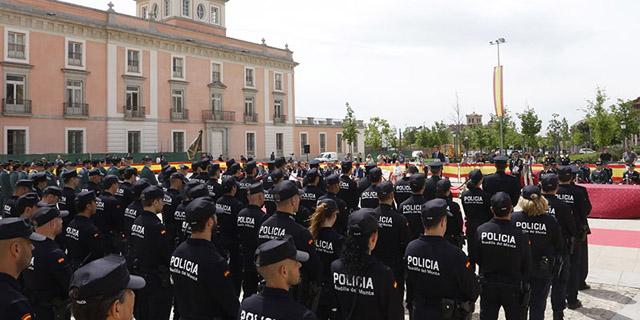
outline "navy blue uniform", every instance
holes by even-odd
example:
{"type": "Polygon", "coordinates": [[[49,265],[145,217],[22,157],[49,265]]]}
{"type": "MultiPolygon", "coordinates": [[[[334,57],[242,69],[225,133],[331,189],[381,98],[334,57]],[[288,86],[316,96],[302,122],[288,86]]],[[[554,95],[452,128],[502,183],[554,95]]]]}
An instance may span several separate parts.
{"type": "Polygon", "coordinates": [[[401,179],[397,181],[394,187],[394,197],[396,205],[398,205],[402,203],[410,197],[411,197],[413,193],[410,187],[409,181],[409,177],[406,176],[401,178],[401,179]]]}
{"type": "Polygon", "coordinates": [[[239,295],[241,289],[242,277],[242,257],[240,249],[240,240],[238,232],[238,214],[244,207],[243,203],[234,197],[226,195],[224,195],[217,200],[216,205],[217,208],[222,210],[224,214],[218,215],[218,230],[220,234],[220,239],[223,246],[227,251],[233,280],[236,290],[236,295],[239,295]]]}
{"type": "Polygon", "coordinates": [[[510,196],[512,204],[515,207],[517,204],[521,193],[520,189],[520,184],[516,177],[509,175],[502,171],[498,171],[498,172],[485,176],[483,182],[482,187],[491,197],[498,192],[506,192],[510,196]]]}
{"type": "Polygon", "coordinates": [[[30,303],[21,291],[21,287],[17,280],[11,276],[5,273],[0,273],[0,292],[3,292],[0,296],[0,319],[15,320],[31,320],[34,314],[30,303]]]}
{"type": "Polygon", "coordinates": [[[243,274],[242,281],[242,289],[245,299],[253,294],[257,292],[257,285],[259,280],[254,261],[255,259],[254,255],[258,244],[258,234],[261,223],[262,224],[264,217],[262,210],[258,206],[250,205],[238,212],[237,223],[237,227],[240,240],[240,244],[242,257],[243,274]]]}
{"type": "Polygon", "coordinates": [[[96,214],[92,216],[93,221],[100,230],[103,237],[103,246],[105,250],[105,254],[113,253],[118,254],[124,251],[123,243],[124,245],[124,211],[122,206],[118,200],[111,193],[104,191],[96,201],[97,207],[96,214]]]}
{"type": "Polygon", "coordinates": [[[404,252],[409,241],[409,228],[407,220],[404,216],[400,214],[391,206],[387,204],[380,204],[375,210],[375,214],[379,224],[378,235],[378,242],[371,254],[393,271],[394,277],[398,283],[398,287],[401,295],[403,295],[405,274],[404,252]]]}
{"type": "Polygon", "coordinates": [[[421,215],[422,207],[426,201],[423,195],[413,195],[401,204],[400,203],[399,209],[400,213],[407,219],[409,226],[409,230],[410,240],[417,239],[424,231],[424,227],[422,221],[421,215]]]}
{"type": "Polygon", "coordinates": [[[438,181],[444,178],[441,177],[436,175],[433,175],[426,179],[425,186],[424,197],[426,201],[425,202],[436,198],[436,186],[438,181]]]}
{"type": "Polygon", "coordinates": [[[285,290],[266,287],[261,292],[246,299],[241,303],[237,319],[240,320],[274,319],[285,320],[317,320],[316,316],[302,305],[291,299],[289,292],[285,290]]]}
{"type": "Polygon", "coordinates": [[[340,190],[337,195],[346,203],[349,210],[354,211],[358,209],[358,199],[359,201],[357,186],[356,182],[353,181],[349,175],[342,174],[339,179],[340,190]]]}
{"type": "Polygon", "coordinates": [[[77,215],[69,224],[66,228],[65,239],[70,264],[73,270],[74,270],[92,261],[104,257],[103,237],[100,231],[89,217],[77,215]]]}
{"type": "Polygon", "coordinates": [[[375,185],[372,184],[360,194],[360,207],[363,208],[368,208],[373,209],[377,208],[379,203],[378,196],[375,185]]]}
{"type": "Polygon", "coordinates": [[[339,234],[345,235],[346,233],[348,219],[349,213],[349,209],[346,202],[343,199],[339,198],[337,194],[331,193],[328,192],[317,200],[329,199],[334,200],[337,205],[339,210],[336,221],[334,227],[339,234]]]}
{"type": "Polygon", "coordinates": [[[331,263],[339,258],[343,249],[344,237],[337,232],[333,227],[321,227],[318,231],[318,237],[314,241],[314,245],[321,263],[321,291],[318,300],[318,306],[317,315],[319,319],[329,319],[332,309],[336,308],[337,301],[333,290],[333,286],[331,270],[331,263]]]}
{"type": "MultiPolygon", "coordinates": [[[[479,226],[493,218],[493,214],[490,205],[490,198],[488,194],[480,188],[470,188],[461,194],[461,201],[465,216],[465,226],[467,243],[470,244],[475,237],[476,230],[479,226]]],[[[468,250],[472,250],[472,246],[468,244],[468,250]]]]}

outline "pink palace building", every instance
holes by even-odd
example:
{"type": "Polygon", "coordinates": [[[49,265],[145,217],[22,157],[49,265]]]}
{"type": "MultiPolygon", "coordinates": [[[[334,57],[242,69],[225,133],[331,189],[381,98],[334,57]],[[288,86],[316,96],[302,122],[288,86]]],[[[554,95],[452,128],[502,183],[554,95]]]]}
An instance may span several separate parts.
{"type": "Polygon", "coordinates": [[[310,157],[322,152],[364,153],[363,127],[356,142],[349,147],[342,139],[342,120],[296,116],[294,69],[297,65],[290,50],[226,37],[225,0],[137,0],[137,17],[116,13],[112,6],[104,11],[51,0],[0,0],[0,41],[2,56],[0,63],[2,108],[0,118],[0,153],[9,155],[51,153],[136,153],[183,152],[203,129],[203,151],[235,157],[242,155],[265,159],[271,154],[301,157],[305,143],[310,145],[310,157]]]}

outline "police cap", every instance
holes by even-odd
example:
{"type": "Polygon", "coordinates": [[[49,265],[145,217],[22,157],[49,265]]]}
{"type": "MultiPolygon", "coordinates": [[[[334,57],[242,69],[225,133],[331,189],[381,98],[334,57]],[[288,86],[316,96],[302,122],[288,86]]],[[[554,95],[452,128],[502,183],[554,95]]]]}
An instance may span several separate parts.
{"type": "Polygon", "coordinates": [[[594,163],[598,166],[600,166],[604,164],[603,161],[599,160],[598,160],[594,163]]]}
{"type": "Polygon", "coordinates": [[[368,176],[373,179],[380,179],[382,176],[382,170],[378,167],[373,167],[375,168],[370,169],[368,173],[368,176]]]}
{"type": "Polygon", "coordinates": [[[554,190],[559,184],[559,180],[558,175],[554,174],[547,174],[543,176],[541,180],[542,189],[545,190],[554,190]]]}
{"type": "Polygon", "coordinates": [[[351,162],[353,161],[342,161],[341,164],[341,168],[345,169],[349,169],[352,168],[353,163],[351,162]]]}
{"type": "Polygon", "coordinates": [[[394,192],[394,188],[393,184],[389,181],[384,181],[375,186],[375,189],[379,198],[385,197],[393,193],[394,192]]]}
{"type": "Polygon", "coordinates": [[[292,238],[290,236],[286,236],[280,240],[270,240],[260,245],[255,252],[255,263],[257,267],[263,267],[288,259],[304,262],[308,261],[310,255],[306,252],[297,250],[292,238]]]}
{"type": "Polygon", "coordinates": [[[417,174],[419,172],[418,168],[414,165],[410,165],[409,167],[408,165],[407,171],[406,169],[407,174],[417,174]]]}
{"type": "Polygon", "coordinates": [[[114,175],[108,175],[104,177],[102,181],[102,186],[105,190],[106,189],[110,188],[113,184],[117,184],[119,181],[118,177],[114,175]]]}
{"type": "MultiPolygon", "coordinates": [[[[580,172],[580,168],[576,165],[570,165],[571,170],[572,174],[579,174],[580,172]]],[[[633,164],[630,164],[630,166],[633,166],[633,164]]]]}
{"type": "Polygon", "coordinates": [[[245,171],[249,172],[250,171],[257,168],[257,163],[254,161],[249,161],[245,166],[245,171]]]}
{"type": "Polygon", "coordinates": [[[24,187],[30,189],[34,188],[33,187],[33,181],[31,180],[25,179],[21,179],[16,182],[16,187],[24,187]]]}
{"type": "Polygon", "coordinates": [[[315,159],[312,159],[309,163],[310,168],[318,168],[320,164],[320,161],[315,159]]]}
{"type": "Polygon", "coordinates": [[[31,179],[32,179],[33,182],[37,183],[41,182],[45,182],[47,179],[45,172],[36,172],[38,173],[34,173],[31,179]]]}
{"type": "Polygon", "coordinates": [[[231,158],[233,159],[231,159],[227,161],[226,162],[226,167],[227,169],[231,167],[232,165],[236,163],[235,159],[231,158]]]}
{"type": "Polygon", "coordinates": [[[562,166],[558,168],[558,173],[559,177],[561,180],[565,180],[571,177],[573,173],[572,174],[572,170],[570,166],[562,166]]]}
{"type": "Polygon", "coordinates": [[[212,217],[216,214],[220,214],[224,212],[217,208],[215,203],[208,198],[202,197],[195,199],[188,204],[185,210],[186,214],[185,219],[189,224],[194,225],[207,220],[208,218],[212,217]]]}
{"type": "Polygon", "coordinates": [[[494,212],[498,213],[505,214],[510,210],[512,209],[512,203],[510,198],[508,194],[504,192],[498,192],[492,196],[491,199],[491,206],[494,211],[494,212]]]}
{"type": "Polygon", "coordinates": [[[126,289],[131,289],[135,290],[144,288],[146,284],[144,278],[138,276],[130,275],[126,265],[125,257],[116,255],[109,255],[93,261],[76,270],[72,276],[70,282],[70,289],[77,289],[76,293],[71,297],[78,304],[86,304],[88,300],[105,298],[114,296],[126,289]]]}
{"type": "Polygon", "coordinates": [[[339,183],[339,176],[335,174],[331,174],[333,175],[328,176],[325,180],[326,185],[331,185],[339,183]]]}
{"type": "Polygon", "coordinates": [[[179,166],[180,170],[189,170],[189,166],[185,165],[186,164],[182,164],[179,166]]]}
{"type": "Polygon", "coordinates": [[[145,179],[140,179],[133,184],[134,196],[138,199],[141,195],[144,189],[145,189],[150,186],[150,183],[145,179]]]}
{"type": "Polygon", "coordinates": [[[311,169],[307,171],[306,176],[307,177],[310,179],[312,179],[320,175],[317,169],[315,168],[311,168],[311,169]]]}
{"type": "Polygon", "coordinates": [[[147,162],[152,161],[152,158],[150,156],[146,155],[142,158],[142,162],[147,162]]]}
{"type": "Polygon", "coordinates": [[[208,171],[210,175],[212,175],[217,172],[220,171],[220,165],[219,163],[215,163],[210,166],[208,171]]]}
{"type": "Polygon", "coordinates": [[[37,194],[32,192],[23,195],[18,198],[16,202],[16,208],[18,208],[18,211],[22,211],[24,208],[36,206],[37,204],[40,200],[37,194]]]}
{"type": "Polygon", "coordinates": [[[356,211],[349,215],[348,220],[348,226],[347,233],[353,236],[359,236],[366,235],[370,234],[378,229],[378,221],[375,216],[375,210],[368,208],[364,208],[356,211]]]}
{"type": "Polygon", "coordinates": [[[25,219],[13,217],[9,218],[0,219],[0,240],[5,240],[17,238],[26,238],[32,240],[38,241],[42,241],[46,239],[45,237],[37,233],[33,232],[33,227],[30,222],[25,219]]]}
{"type": "Polygon", "coordinates": [[[541,191],[539,187],[535,185],[528,185],[523,188],[522,192],[522,196],[524,199],[531,200],[539,199],[541,196],[541,191]]]}
{"type": "Polygon", "coordinates": [[[55,206],[43,206],[36,210],[31,219],[35,223],[36,227],[42,226],[52,220],[56,218],[62,218],[66,217],[69,213],[68,211],[62,211],[58,210],[55,206]]]}
{"type": "Polygon", "coordinates": [[[496,163],[506,163],[508,160],[507,156],[499,155],[493,158],[495,164],[496,163]]]}
{"type": "Polygon", "coordinates": [[[325,205],[330,212],[332,212],[339,209],[336,201],[332,199],[326,198],[324,199],[322,199],[317,202],[318,205],[323,204],[325,205]]]}
{"type": "Polygon", "coordinates": [[[224,193],[229,193],[235,185],[237,188],[237,182],[235,178],[235,177],[230,176],[226,176],[223,178],[222,185],[222,189],[224,193]]]}
{"type": "Polygon", "coordinates": [[[294,182],[290,180],[287,180],[280,183],[274,187],[273,192],[276,196],[276,201],[281,202],[279,201],[284,201],[293,197],[296,195],[301,195],[303,192],[298,188],[294,182]]]}
{"type": "Polygon", "coordinates": [[[62,191],[59,187],[53,186],[47,186],[43,191],[43,195],[45,195],[49,194],[59,197],[63,196],[62,195],[62,191]]]}
{"type": "Polygon", "coordinates": [[[426,178],[424,174],[418,173],[412,175],[409,180],[409,184],[412,191],[416,192],[421,190],[425,185],[426,181],[426,178]]]}
{"type": "Polygon", "coordinates": [[[88,175],[91,176],[99,176],[103,175],[102,171],[97,168],[95,168],[90,170],[88,175]]]}
{"type": "Polygon", "coordinates": [[[272,180],[275,181],[284,178],[284,173],[279,169],[274,169],[270,174],[272,180]]]}
{"type": "Polygon", "coordinates": [[[264,192],[264,188],[262,183],[260,182],[252,184],[249,188],[249,194],[253,194],[262,193],[264,192]]]}
{"type": "Polygon", "coordinates": [[[185,184],[189,181],[183,174],[179,172],[175,172],[170,176],[170,180],[180,180],[185,184]]]}
{"type": "Polygon", "coordinates": [[[138,174],[137,168],[133,167],[128,167],[124,169],[124,176],[129,177],[133,176],[138,174]]]}
{"type": "Polygon", "coordinates": [[[62,177],[65,181],[71,178],[75,177],[79,176],[78,175],[77,171],[72,169],[73,170],[66,170],[62,173],[62,177]]]}
{"type": "Polygon", "coordinates": [[[96,198],[94,191],[82,191],[76,195],[75,202],[77,204],[85,204],[95,200],[96,198]]]}
{"type": "Polygon", "coordinates": [[[177,170],[176,168],[172,166],[169,166],[165,168],[163,172],[164,177],[170,177],[173,173],[177,172],[177,170]]]}
{"type": "Polygon", "coordinates": [[[470,171],[468,176],[469,180],[473,182],[473,183],[477,183],[483,179],[483,174],[481,170],[479,169],[475,169],[471,171],[470,171]]]}
{"type": "Polygon", "coordinates": [[[198,184],[198,185],[188,189],[187,194],[191,199],[194,199],[202,197],[207,197],[209,196],[209,192],[207,187],[203,184],[198,184]]]}
{"type": "Polygon", "coordinates": [[[429,168],[439,168],[443,166],[443,163],[442,162],[438,160],[439,161],[433,161],[428,163],[429,168]]]}
{"type": "Polygon", "coordinates": [[[448,208],[448,202],[444,199],[436,198],[438,199],[433,199],[425,203],[422,207],[421,216],[423,223],[427,221],[432,221],[437,219],[443,216],[452,216],[448,208]]]}
{"type": "Polygon", "coordinates": [[[149,186],[143,190],[142,195],[143,199],[147,200],[162,199],[163,199],[165,194],[164,193],[162,189],[156,186],[149,186]]]}
{"type": "Polygon", "coordinates": [[[242,167],[241,167],[240,163],[235,163],[229,167],[229,173],[233,175],[240,171],[241,171],[242,167]]]}
{"type": "Polygon", "coordinates": [[[439,192],[444,192],[451,189],[451,183],[449,179],[440,179],[436,184],[436,191],[439,192]]]}
{"type": "Polygon", "coordinates": [[[286,163],[286,161],[284,157],[280,157],[275,160],[274,164],[276,168],[279,168],[285,165],[286,163]]]}

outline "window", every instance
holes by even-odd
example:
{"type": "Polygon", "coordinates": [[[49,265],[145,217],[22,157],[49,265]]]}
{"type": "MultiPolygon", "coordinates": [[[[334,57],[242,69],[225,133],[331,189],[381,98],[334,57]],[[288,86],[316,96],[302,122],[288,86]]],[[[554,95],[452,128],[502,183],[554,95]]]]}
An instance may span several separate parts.
{"type": "Polygon", "coordinates": [[[164,0],[164,17],[168,17],[170,15],[171,9],[171,5],[170,0],[164,0]]]}
{"type": "Polygon", "coordinates": [[[23,33],[8,31],[7,34],[8,41],[7,44],[7,57],[14,59],[26,60],[26,39],[27,37],[25,33],[23,33]]]}
{"type": "Polygon", "coordinates": [[[222,24],[220,22],[220,8],[216,6],[212,5],[210,9],[210,20],[212,24],[218,25],[222,24]]]}
{"type": "Polygon", "coordinates": [[[127,86],[126,91],[125,101],[127,110],[138,110],[138,109],[140,102],[140,87],[136,86],[127,86]]]}
{"type": "Polygon", "coordinates": [[[338,153],[342,153],[343,151],[343,142],[342,135],[341,133],[337,133],[336,136],[336,147],[337,145],[336,152],[338,153]]]}
{"type": "Polygon", "coordinates": [[[304,146],[308,144],[308,137],[307,133],[301,133],[300,136],[300,154],[304,154],[304,146]]]}
{"type": "Polygon", "coordinates": [[[203,4],[198,4],[197,9],[197,16],[200,20],[204,20],[205,18],[205,8],[203,4]]]}
{"type": "Polygon", "coordinates": [[[211,107],[214,112],[221,112],[222,110],[222,94],[214,92],[211,96],[211,107]]]}
{"type": "Polygon", "coordinates": [[[141,8],[141,18],[143,19],[147,19],[147,7],[145,6],[141,8]]]}
{"type": "Polygon", "coordinates": [[[284,155],[283,148],[283,141],[284,143],[283,133],[276,133],[276,153],[278,156],[282,156],[284,155]]]}
{"type": "Polygon", "coordinates": [[[128,147],[127,152],[130,153],[140,153],[141,147],[141,132],[139,131],[128,131],[127,134],[127,143],[128,147]]]}
{"type": "Polygon", "coordinates": [[[69,108],[79,107],[83,102],[83,80],[67,80],[66,85],[66,100],[69,108]]]}
{"type": "Polygon", "coordinates": [[[190,9],[191,1],[190,0],[182,0],[182,15],[188,17],[192,16],[191,15],[190,13],[190,9]]]}
{"type": "Polygon", "coordinates": [[[275,73],[275,77],[274,75],[275,81],[274,79],[275,85],[275,90],[277,91],[281,91],[283,90],[282,77],[283,75],[280,73],[275,73]]]}
{"type": "Polygon", "coordinates": [[[252,68],[245,68],[245,87],[251,87],[251,88],[255,87],[254,80],[254,69],[252,68]]]}
{"type": "Polygon", "coordinates": [[[172,60],[172,74],[173,78],[184,79],[184,58],[180,57],[173,57],[172,60]]]}
{"type": "Polygon", "coordinates": [[[252,97],[246,97],[245,100],[245,114],[249,115],[253,115],[255,113],[254,104],[254,98],[252,97]]]}
{"type": "Polygon", "coordinates": [[[283,113],[282,112],[282,100],[275,100],[274,103],[274,118],[275,118],[279,119],[282,118],[283,113]]]}
{"type": "Polygon", "coordinates": [[[326,152],[326,134],[324,133],[320,133],[319,138],[320,142],[319,140],[320,153],[326,152]]]}
{"type": "Polygon", "coordinates": [[[131,49],[127,49],[127,72],[130,73],[140,74],[141,73],[140,62],[140,51],[138,50],[131,49]]]}
{"type": "Polygon", "coordinates": [[[75,41],[67,41],[67,64],[71,66],[75,66],[82,67],[83,65],[83,43],[75,41]]]}
{"type": "Polygon", "coordinates": [[[159,9],[157,4],[153,4],[151,8],[150,18],[154,20],[156,20],[158,17],[159,9]]]}
{"type": "Polygon", "coordinates": [[[26,79],[24,75],[19,75],[7,74],[5,83],[6,87],[5,94],[5,105],[23,105],[25,97],[25,87],[26,79]]]}
{"type": "Polygon", "coordinates": [[[177,113],[182,113],[184,110],[184,90],[179,89],[177,90],[172,90],[172,112],[177,113]]]}
{"type": "Polygon", "coordinates": [[[217,63],[212,63],[212,68],[211,66],[212,74],[212,83],[221,82],[222,82],[221,71],[221,64],[217,63]]]}
{"type": "Polygon", "coordinates": [[[181,131],[174,131],[173,134],[173,152],[184,152],[185,150],[185,133],[181,131]]]}
{"type": "Polygon", "coordinates": [[[255,133],[251,132],[247,132],[246,135],[246,152],[247,156],[251,155],[255,155],[255,133]]]}
{"type": "Polygon", "coordinates": [[[9,129],[6,134],[7,140],[6,147],[7,145],[7,155],[18,155],[26,153],[27,134],[25,129],[9,129]]]}
{"type": "Polygon", "coordinates": [[[67,130],[67,153],[72,154],[79,154],[84,152],[84,130],[67,130]]]}

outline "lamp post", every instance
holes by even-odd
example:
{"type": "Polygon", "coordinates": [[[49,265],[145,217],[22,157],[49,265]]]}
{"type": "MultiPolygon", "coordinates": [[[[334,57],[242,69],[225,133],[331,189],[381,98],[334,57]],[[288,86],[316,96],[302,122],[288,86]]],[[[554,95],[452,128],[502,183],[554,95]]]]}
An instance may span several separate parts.
{"type": "MultiPolygon", "coordinates": [[[[496,45],[497,49],[497,66],[499,67],[501,66],[500,61],[500,45],[501,43],[505,43],[507,41],[502,37],[495,40],[491,41],[490,40],[490,45],[496,45]]],[[[500,154],[503,155],[504,138],[503,127],[503,117],[499,117],[500,131],[500,154]]]]}
{"type": "Polygon", "coordinates": [[[457,134],[455,133],[453,133],[454,150],[453,158],[454,162],[457,161],[457,156],[458,152],[457,145],[457,134]]]}
{"type": "Polygon", "coordinates": [[[626,125],[623,121],[620,126],[621,127],[621,131],[623,142],[622,140],[623,148],[623,152],[626,151],[626,135],[625,128],[626,130],[626,125]]]}

